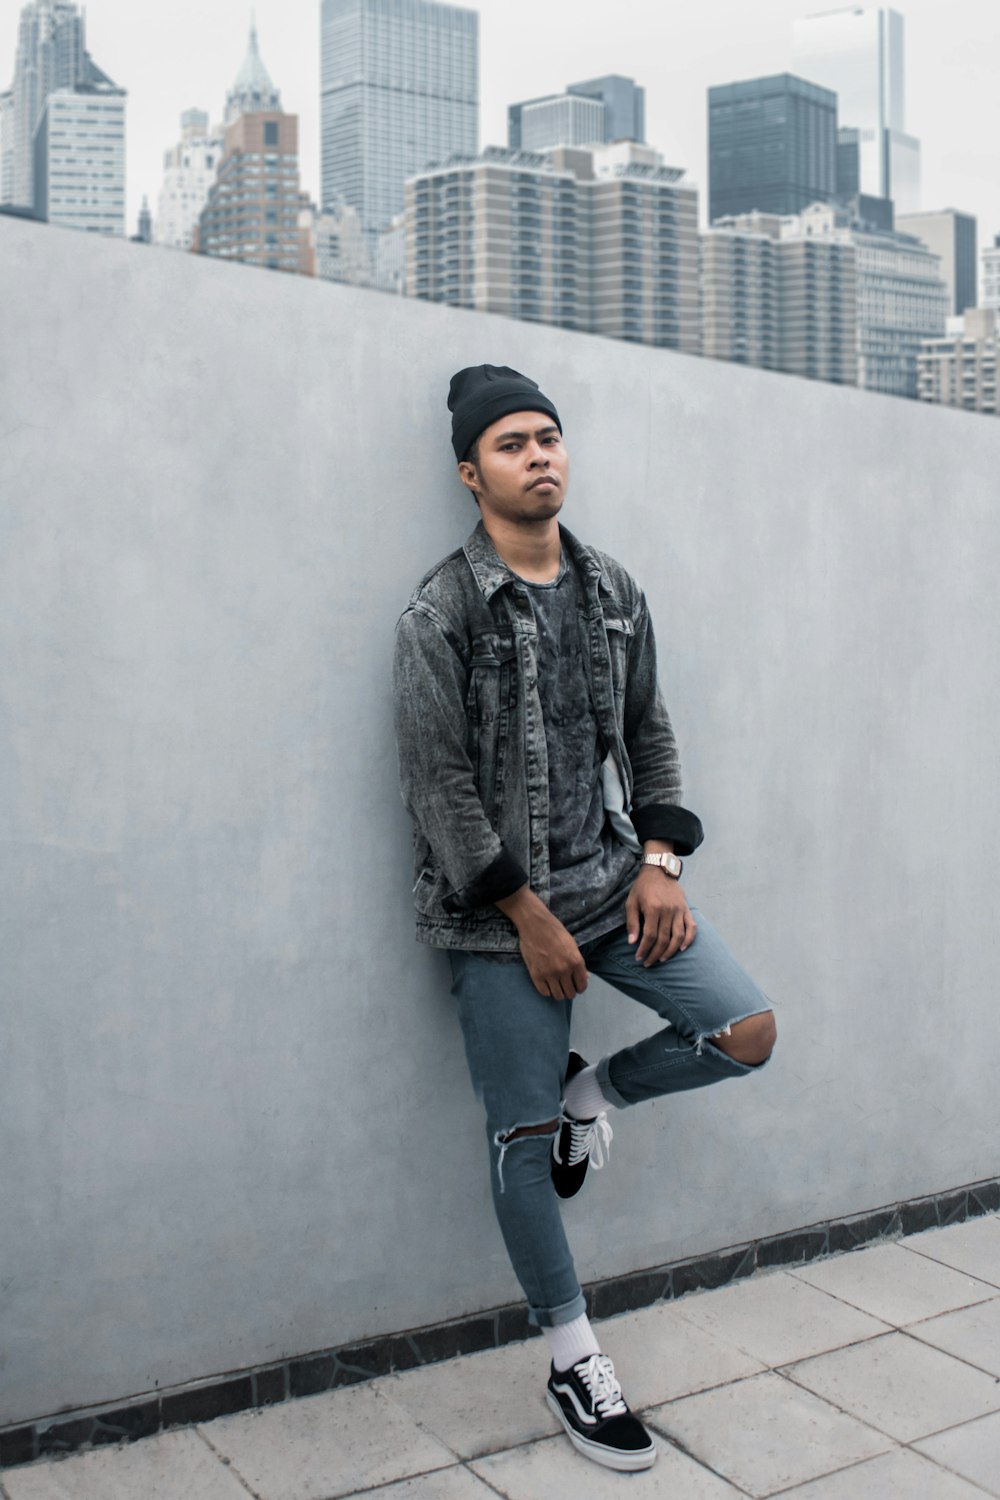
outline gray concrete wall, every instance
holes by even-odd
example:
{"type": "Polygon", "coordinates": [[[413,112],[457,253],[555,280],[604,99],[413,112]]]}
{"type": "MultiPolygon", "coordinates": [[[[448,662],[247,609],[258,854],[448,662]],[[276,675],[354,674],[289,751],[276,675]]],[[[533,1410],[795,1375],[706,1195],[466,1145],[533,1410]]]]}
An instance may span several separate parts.
{"type": "MultiPolygon", "coordinates": [[[[475,514],[450,464],[445,389],[455,367],[485,360],[524,368],[558,399],[574,467],[566,523],[631,566],[651,597],[688,793],[709,831],[686,885],[772,997],[781,1019],[780,1049],[766,1074],[617,1116],[613,1164],[566,1211],[583,1278],[607,1276],[996,1174],[1000,1114],[996,1066],[1000,598],[997,591],[999,424],[984,418],[0,219],[0,831],[0,1163],[0,1424],[471,1312],[517,1298],[488,1202],[483,1137],[451,1012],[444,957],[412,941],[408,826],[397,794],[387,681],[394,621],[418,576],[471,529],[475,514]]],[[[590,1055],[641,1032],[645,1018],[596,982],[578,1005],[579,1045],[590,1055]]]]}

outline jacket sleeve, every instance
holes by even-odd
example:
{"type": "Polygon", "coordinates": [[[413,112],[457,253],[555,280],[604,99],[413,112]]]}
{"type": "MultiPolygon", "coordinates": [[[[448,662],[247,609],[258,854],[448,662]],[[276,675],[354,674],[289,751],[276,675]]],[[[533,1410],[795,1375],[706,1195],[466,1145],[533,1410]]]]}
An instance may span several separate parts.
{"type": "Polygon", "coordinates": [[[640,842],[654,839],[672,842],[678,854],[689,855],[701,844],[704,836],[700,819],[681,805],[681,777],[678,751],[670,719],[658,685],[655,638],[647,603],[641,592],[634,620],[634,636],[629,650],[624,711],[624,738],[633,777],[631,819],[640,842]]]}
{"type": "Polygon", "coordinates": [[[460,652],[443,625],[423,608],[411,606],[397,624],[393,670],[394,716],[402,800],[436,856],[452,889],[443,905],[454,914],[491,904],[510,896],[529,879],[521,864],[504,847],[485,814],[478,792],[468,748],[466,708],[467,672],[460,652]]]}

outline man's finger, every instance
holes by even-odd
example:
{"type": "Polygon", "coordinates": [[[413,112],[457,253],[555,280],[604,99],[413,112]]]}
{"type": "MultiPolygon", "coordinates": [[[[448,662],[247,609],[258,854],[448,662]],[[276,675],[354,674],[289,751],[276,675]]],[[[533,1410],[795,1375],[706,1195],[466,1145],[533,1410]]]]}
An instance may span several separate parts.
{"type": "Polygon", "coordinates": [[[648,963],[649,955],[655,946],[659,929],[657,917],[645,913],[643,919],[643,926],[642,939],[637,950],[636,958],[641,962],[648,963]]]}
{"type": "Polygon", "coordinates": [[[572,971],[572,977],[575,988],[575,994],[581,994],[586,990],[588,982],[588,974],[585,964],[582,960],[572,971]]]}
{"type": "Polygon", "coordinates": [[[684,927],[683,912],[678,911],[671,915],[669,931],[660,962],[665,962],[675,954],[681,947],[684,940],[684,927]]]}
{"type": "Polygon", "coordinates": [[[640,923],[638,904],[633,889],[626,901],[625,911],[628,943],[635,943],[639,937],[640,923]]]}
{"type": "Polygon", "coordinates": [[[685,933],[683,941],[681,945],[681,951],[689,947],[694,940],[697,930],[697,926],[689,909],[685,911],[685,933]]]}

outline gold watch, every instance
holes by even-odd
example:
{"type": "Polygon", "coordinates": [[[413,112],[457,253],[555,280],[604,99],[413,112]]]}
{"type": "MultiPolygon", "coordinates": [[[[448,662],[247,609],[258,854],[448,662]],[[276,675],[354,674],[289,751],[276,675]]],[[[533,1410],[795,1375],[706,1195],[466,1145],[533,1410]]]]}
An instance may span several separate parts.
{"type": "Polygon", "coordinates": [[[683,869],[682,860],[676,855],[672,853],[644,853],[641,860],[642,865],[656,866],[662,869],[667,876],[679,879],[683,869]]]}

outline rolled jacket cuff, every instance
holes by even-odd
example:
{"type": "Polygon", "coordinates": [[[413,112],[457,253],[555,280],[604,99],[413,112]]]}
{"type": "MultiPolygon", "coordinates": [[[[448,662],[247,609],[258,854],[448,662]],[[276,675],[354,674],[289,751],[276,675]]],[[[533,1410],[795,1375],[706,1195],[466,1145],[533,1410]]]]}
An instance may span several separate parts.
{"type": "Polygon", "coordinates": [[[703,842],[704,834],[701,822],[695,814],[676,804],[651,804],[639,809],[633,808],[629,815],[639,840],[643,843],[649,840],[659,840],[672,842],[676,853],[682,856],[690,855],[703,842]]]}
{"type": "Polygon", "coordinates": [[[445,897],[442,903],[446,911],[452,915],[490,905],[511,895],[528,882],[528,876],[518,861],[505,849],[501,849],[500,853],[482,873],[465,886],[445,897]]]}

